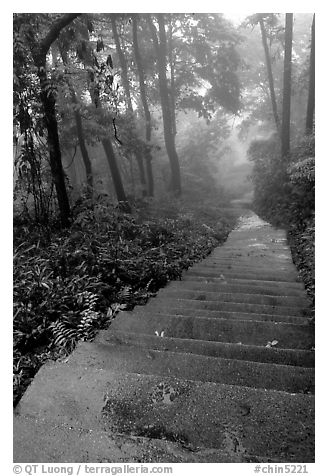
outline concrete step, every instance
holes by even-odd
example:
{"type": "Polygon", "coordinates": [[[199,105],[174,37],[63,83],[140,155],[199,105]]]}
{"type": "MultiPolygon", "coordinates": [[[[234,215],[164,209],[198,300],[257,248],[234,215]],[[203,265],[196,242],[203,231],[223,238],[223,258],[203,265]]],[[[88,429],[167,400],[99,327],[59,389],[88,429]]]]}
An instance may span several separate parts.
{"type": "Polygon", "coordinates": [[[180,282],[179,288],[172,286],[172,284],[159,290],[158,296],[172,298],[189,299],[205,301],[217,301],[238,303],[257,304],[263,305],[293,307],[297,309],[301,309],[309,307],[309,302],[305,296],[301,297],[292,297],[274,296],[261,294],[247,293],[241,293],[235,291],[231,293],[227,292],[217,292],[203,289],[203,290],[192,289],[188,288],[188,284],[180,282]]]}
{"type": "Polygon", "coordinates": [[[185,271],[182,277],[181,281],[195,281],[207,283],[218,284],[232,284],[258,286],[269,286],[273,289],[281,289],[283,286],[287,292],[300,292],[304,293],[305,291],[304,284],[300,282],[284,282],[265,280],[260,279],[254,280],[255,279],[232,278],[224,275],[223,277],[219,276],[220,277],[215,276],[187,275],[185,271]]]}
{"type": "Polygon", "coordinates": [[[263,262],[267,261],[275,263],[287,264],[292,262],[291,257],[291,253],[289,249],[278,252],[275,250],[267,250],[245,249],[229,249],[224,246],[215,248],[205,259],[207,260],[220,261],[224,261],[232,263],[237,262],[248,262],[256,264],[257,263],[261,264],[263,262]]]}
{"type": "Polygon", "coordinates": [[[219,311],[240,312],[262,314],[305,317],[311,313],[306,309],[300,309],[292,307],[263,305],[257,304],[238,303],[218,301],[203,301],[192,299],[181,299],[158,296],[149,300],[146,307],[152,309],[160,307],[164,309],[183,307],[187,308],[206,309],[219,311]]]}
{"type": "Polygon", "coordinates": [[[212,252],[205,258],[204,257],[204,262],[222,263],[231,264],[233,263],[248,264],[256,266],[257,265],[261,265],[263,263],[270,263],[280,265],[288,265],[292,264],[290,252],[272,253],[273,252],[267,253],[263,252],[256,256],[251,252],[249,251],[241,253],[237,252],[226,252],[224,247],[216,249],[212,252]]]}
{"type": "Polygon", "coordinates": [[[154,312],[161,314],[180,315],[184,316],[203,317],[238,320],[242,320],[278,322],[296,324],[309,324],[309,320],[307,317],[293,316],[277,315],[263,314],[239,312],[221,311],[214,310],[183,307],[166,307],[158,306],[158,308],[151,307],[145,306],[135,306],[134,312],[143,314],[148,313],[154,314],[154,312]]]}
{"type": "Polygon", "coordinates": [[[157,336],[130,332],[120,332],[110,328],[99,332],[94,341],[97,343],[107,343],[128,344],[149,349],[177,352],[182,352],[230,359],[245,360],[257,362],[271,363],[309,368],[314,367],[315,359],[315,354],[313,350],[285,349],[275,347],[265,347],[261,346],[207,341],[202,340],[165,337],[158,338],[157,336]]]}
{"type": "Polygon", "coordinates": [[[268,270],[266,271],[257,271],[237,270],[235,271],[227,269],[222,268],[218,269],[214,269],[203,266],[196,267],[192,267],[184,274],[193,276],[218,277],[222,274],[228,278],[232,278],[252,280],[274,281],[285,282],[294,282],[299,279],[294,274],[290,274],[282,272],[276,272],[268,270]]]}
{"type": "Polygon", "coordinates": [[[146,349],[137,346],[119,345],[115,342],[107,344],[84,342],[78,345],[75,352],[68,359],[69,365],[78,365],[88,368],[93,367],[107,369],[120,374],[129,373],[141,373],[147,375],[156,375],[168,377],[174,377],[205,382],[213,382],[231,385],[239,385],[249,387],[284,391],[292,393],[314,393],[314,369],[268,363],[246,361],[175,352],[146,349]]]}
{"type": "Polygon", "coordinates": [[[235,261],[233,262],[216,261],[207,259],[209,260],[204,260],[194,265],[193,264],[193,268],[198,269],[198,267],[205,267],[210,269],[217,270],[221,269],[224,270],[228,270],[236,272],[243,271],[243,272],[247,271],[259,273],[260,272],[268,272],[268,270],[273,271],[276,273],[285,273],[292,276],[297,277],[298,275],[296,271],[294,266],[290,263],[275,263],[267,261],[263,263],[262,262],[253,264],[249,263],[243,263],[235,261]]]}
{"type": "Polygon", "coordinates": [[[262,264],[268,264],[279,265],[284,266],[292,264],[292,258],[290,252],[285,251],[281,252],[266,251],[262,250],[255,252],[256,251],[247,250],[240,252],[231,250],[227,252],[224,247],[221,252],[214,251],[205,258],[206,262],[210,262],[224,264],[239,263],[242,265],[248,264],[251,265],[259,266],[262,264]]]}
{"type": "MultiPolygon", "coordinates": [[[[273,252],[286,253],[290,252],[288,245],[285,243],[273,243],[269,240],[263,238],[259,240],[254,238],[250,236],[245,236],[238,239],[234,238],[232,234],[228,240],[224,247],[223,252],[252,252],[256,253],[263,252],[271,253],[273,252]]],[[[213,252],[219,253],[221,249],[217,249],[213,252]]]]}
{"type": "MultiPolygon", "coordinates": [[[[215,448],[223,452],[232,447],[246,456],[253,455],[260,455],[282,461],[301,461],[305,463],[314,461],[314,396],[306,394],[294,394],[272,390],[267,390],[213,383],[206,383],[173,378],[139,374],[121,374],[93,367],[87,368],[63,364],[47,364],[41,368],[16,409],[18,415],[47,421],[52,424],[69,426],[83,430],[127,435],[137,437],[159,438],[163,440],[182,442],[185,446],[215,448]]],[[[45,443],[40,442],[44,448],[45,443]]]]}
{"type": "Polygon", "coordinates": [[[166,289],[183,289],[212,292],[235,293],[262,295],[291,298],[298,302],[308,303],[308,299],[304,295],[304,291],[291,288],[287,288],[283,286],[280,287],[267,285],[260,286],[260,285],[235,284],[207,283],[203,281],[181,280],[177,281],[171,281],[166,287],[166,289]]]}
{"type": "Polygon", "coordinates": [[[226,270],[236,272],[249,272],[256,273],[269,272],[267,271],[278,273],[284,273],[297,278],[298,274],[293,266],[286,266],[286,264],[274,264],[269,262],[261,264],[246,264],[235,262],[233,264],[226,262],[201,261],[193,266],[193,269],[198,269],[198,267],[207,268],[211,270],[222,270],[223,273],[225,269],[226,270]]]}
{"type": "Polygon", "coordinates": [[[278,460],[262,456],[248,455],[244,453],[234,451],[227,446],[226,452],[215,448],[200,448],[180,441],[172,434],[168,440],[117,434],[101,430],[75,428],[68,424],[54,423],[44,419],[19,416],[14,419],[14,451],[13,462],[18,463],[102,463],[209,463],[221,463],[278,462],[278,460]]]}
{"type": "Polygon", "coordinates": [[[217,259],[230,258],[228,259],[236,260],[244,258],[255,259],[260,260],[264,258],[267,259],[275,259],[276,256],[278,260],[286,261],[287,259],[292,261],[290,249],[285,247],[282,249],[274,249],[267,247],[257,247],[245,246],[244,248],[240,246],[234,247],[225,246],[221,248],[216,248],[209,256],[217,259]]]}
{"type": "Polygon", "coordinates": [[[296,271],[292,261],[290,256],[286,253],[277,255],[280,257],[276,257],[276,253],[267,254],[261,253],[260,256],[253,256],[252,254],[249,256],[242,256],[214,255],[211,252],[207,257],[195,264],[202,263],[203,261],[204,265],[219,266],[246,266],[252,268],[260,268],[269,264],[278,270],[282,268],[286,268],[292,271],[296,271]]]}
{"type": "Polygon", "coordinates": [[[181,316],[160,314],[127,312],[121,312],[116,318],[111,325],[111,329],[126,332],[131,332],[154,335],[163,332],[165,337],[172,337],[234,343],[251,344],[265,347],[270,342],[278,340],[277,348],[290,348],[310,350],[314,344],[314,338],[312,328],[308,325],[302,325],[279,323],[252,321],[242,321],[214,318],[181,316]]]}

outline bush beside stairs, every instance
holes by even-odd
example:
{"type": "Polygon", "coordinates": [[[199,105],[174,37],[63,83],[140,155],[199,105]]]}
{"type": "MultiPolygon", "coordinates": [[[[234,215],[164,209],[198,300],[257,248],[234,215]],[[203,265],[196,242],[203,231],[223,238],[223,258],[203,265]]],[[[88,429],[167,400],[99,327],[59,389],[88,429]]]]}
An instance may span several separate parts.
{"type": "Polygon", "coordinates": [[[223,246],[216,248],[209,256],[186,271],[180,281],[172,281],[144,306],[136,306],[133,311],[120,312],[109,328],[100,332],[93,342],[82,342],[65,361],[45,364],[40,370],[15,410],[14,421],[14,462],[309,462],[314,462],[314,329],[310,317],[309,301],[292,261],[284,230],[276,230],[252,213],[246,213],[223,246]]]}

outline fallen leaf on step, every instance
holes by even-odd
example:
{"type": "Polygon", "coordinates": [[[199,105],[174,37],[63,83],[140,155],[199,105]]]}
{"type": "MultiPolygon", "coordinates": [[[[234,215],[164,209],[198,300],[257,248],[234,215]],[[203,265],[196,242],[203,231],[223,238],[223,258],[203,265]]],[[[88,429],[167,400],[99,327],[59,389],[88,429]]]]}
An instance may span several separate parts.
{"type": "Polygon", "coordinates": [[[270,348],[277,345],[278,343],[278,341],[276,340],[272,340],[274,341],[269,342],[271,341],[268,341],[266,346],[264,347],[269,348],[270,348]]]}
{"type": "Polygon", "coordinates": [[[155,335],[158,337],[164,337],[164,331],[158,332],[160,331],[155,331],[155,335]]]}

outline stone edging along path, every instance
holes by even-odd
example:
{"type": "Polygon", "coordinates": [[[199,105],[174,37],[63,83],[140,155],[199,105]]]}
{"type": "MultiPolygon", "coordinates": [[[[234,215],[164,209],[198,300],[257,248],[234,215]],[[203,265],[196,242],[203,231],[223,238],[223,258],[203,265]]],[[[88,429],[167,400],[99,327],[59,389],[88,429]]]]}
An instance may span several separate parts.
{"type": "Polygon", "coordinates": [[[229,236],[227,242],[183,274],[182,280],[171,282],[144,306],[138,306],[132,311],[120,313],[109,328],[100,332],[94,341],[81,343],[65,362],[49,363],[42,367],[15,410],[14,421],[14,462],[287,462],[314,462],[314,330],[309,318],[309,302],[292,261],[284,231],[275,229],[250,212],[240,219],[239,225],[229,236]]]}

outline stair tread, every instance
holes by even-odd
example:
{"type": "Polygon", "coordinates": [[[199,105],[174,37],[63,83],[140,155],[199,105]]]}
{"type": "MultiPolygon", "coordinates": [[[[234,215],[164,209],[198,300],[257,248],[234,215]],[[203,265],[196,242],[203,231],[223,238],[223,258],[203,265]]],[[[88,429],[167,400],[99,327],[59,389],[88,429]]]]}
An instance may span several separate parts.
{"type": "Polygon", "coordinates": [[[69,365],[81,365],[88,368],[92,366],[103,369],[107,369],[119,373],[140,373],[150,375],[159,375],[183,378],[189,380],[195,380],[205,382],[214,382],[227,384],[286,391],[292,393],[314,393],[314,373],[313,369],[308,368],[267,363],[190,354],[186,353],[148,349],[126,344],[117,345],[117,341],[103,343],[83,343],[77,346],[76,350],[68,359],[69,365]]]}
{"type": "Polygon", "coordinates": [[[129,331],[133,331],[137,333],[149,334],[154,335],[163,332],[165,336],[169,337],[192,338],[203,340],[226,342],[262,345],[265,346],[269,342],[277,340],[280,348],[296,348],[310,350],[314,345],[314,340],[313,329],[308,325],[303,324],[299,325],[295,324],[257,321],[247,321],[204,317],[184,316],[165,314],[134,312],[128,311],[120,313],[111,325],[112,330],[129,331]]]}
{"type": "Polygon", "coordinates": [[[226,276],[222,277],[214,275],[208,276],[197,275],[193,275],[190,273],[184,272],[182,276],[181,281],[196,281],[212,283],[219,283],[226,282],[229,284],[245,284],[255,286],[259,286],[268,285],[272,288],[282,288],[286,289],[299,290],[305,292],[303,283],[299,282],[292,281],[288,282],[267,280],[263,279],[237,278],[226,276]]]}
{"type": "Polygon", "coordinates": [[[122,433],[135,436],[148,436],[160,432],[163,436],[175,434],[185,441],[192,445],[215,448],[224,450],[230,437],[236,439],[240,448],[244,449],[247,454],[259,454],[270,458],[298,460],[308,462],[313,460],[314,433],[314,396],[305,394],[291,394],[283,391],[255,389],[241,386],[202,382],[158,376],[129,373],[122,374],[95,368],[74,367],[74,372],[69,364],[44,364],[16,409],[18,415],[33,417],[89,430],[104,430],[114,433],[122,433]]]}
{"type": "Polygon", "coordinates": [[[280,461],[271,458],[232,451],[227,445],[225,451],[214,448],[209,448],[193,446],[174,440],[174,435],[170,438],[174,441],[144,437],[139,437],[123,434],[111,433],[101,430],[90,430],[72,427],[71,425],[59,423],[55,424],[45,419],[18,416],[14,421],[14,463],[21,463],[87,463],[91,462],[96,463],[225,463],[276,462],[280,461]]]}
{"type": "Polygon", "coordinates": [[[206,355],[216,357],[236,358],[235,359],[292,365],[311,368],[314,367],[314,350],[292,349],[285,349],[274,347],[267,347],[245,344],[210,341],[172,337],[163,337],[159,338],[155,335],[143,334],[130,332],[114,331],[110,328],[98,333],[94,342],[99,342],[104,343],[109,342],[126,343],[130,343],[135,346],[145,347],[150,349],[169,350],[176,352],[184,352],[201,355],[206,355]]]}
{"type": "Polygon", "coordinates": [[[172,281],[167,285],[167,289],[176,289],[203,290],[207,290],[210,292],[236,293],[261,295],[291,298],[307,300],[307,297],[304,296],[304,290],[291,289],[284,286],[280,288],[262,285],[257,286],[249,284],[228,283],[228,282],[207,283],[200,281],[194,281],[190,280],[186,280],[172,281]]]}
{"type": "Polygon", "coordinates": [[[251,313],[236,311],[227,311],[208,309],[202,309],[182,306],[178,307],[171,306],[167,307],[160,307],[137,306],[133,309],[135,313],[152,313],[176,315],[200,317],[220,318],[225,319],[248,320],[260,321],[279,322],[284,322],[298,324],[306,324],[309,322],[308,317],[265,314],[251,313]]]}
{"type": "Polygon", "coordinates": [[[170,297],[166,297],[159,295],[154,298],[150,299],[145,307],[150,308],[160,307],[167,308],[171,305],[173,307],[183,306],[184,307],[192,307],[201,309],[205,309],[233,311],[238,311],[252,313],[263,314],[295,316],[303,316],[310,315],[310,310],[306,308],[298,308],[287,306],[276,306],[272,305],[234,302],[215,300],[207,301],[209,300],[201,300],[184,298],[170,297]]]}
{"type": "Polygon", "coordinates": [[[249,293],[216,291],[201,289],[202,290],[193,289],[189,289],[187,285],[175,290],[174,286],[169,285],[159,291],[157,295],[161,297],[164,295],[164,297],[177,298],[184,299],[209,300],[226,302],[268,305],[280,307],[292,307],[298,309],[309,307],[309,300],[304,296],[291,297],[273,296],[262,294],[249,293]]]}

